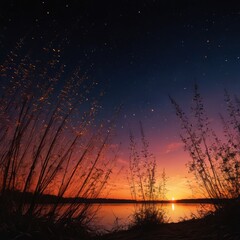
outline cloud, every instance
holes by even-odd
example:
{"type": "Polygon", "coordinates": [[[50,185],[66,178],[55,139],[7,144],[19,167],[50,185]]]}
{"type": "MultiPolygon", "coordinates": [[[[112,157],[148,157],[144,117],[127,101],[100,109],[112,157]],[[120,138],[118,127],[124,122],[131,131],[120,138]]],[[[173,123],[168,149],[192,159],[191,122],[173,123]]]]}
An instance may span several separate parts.
{"type": "Polygon", "coordinates": [[[175,142],[171,143],[166,146],[166,149],[165,153],[171,153],[183,148],[183,146],[184,146],[182,142],[175,142]]]}

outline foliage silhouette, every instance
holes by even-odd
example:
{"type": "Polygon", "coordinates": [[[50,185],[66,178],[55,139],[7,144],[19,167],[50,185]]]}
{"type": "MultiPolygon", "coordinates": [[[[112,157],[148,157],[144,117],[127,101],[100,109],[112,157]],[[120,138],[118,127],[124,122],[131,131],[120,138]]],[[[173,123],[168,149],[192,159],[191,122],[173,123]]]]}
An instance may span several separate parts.
{"type": "Polygon", "coordinates": [[[61,198],[67,196],[74,198],[95,198],[102,194],[111,173],[112,161],[106,157],[106,153],[111,135],[112,123],[96,122],[95,117],[100,107],[99,100],[101,92],[93,99],[91,92],[98,93],[95,89],[96,83],[80,73],[79,67],[69,78],[66,73],[65,65],[61,63],[60,58],[61,49],[53,48],[51,43],[48,48],[43,48],[40,55],[44,59],[35,59],[29,56],[21,57],[23,53],[23,43],[19,43],[9,55],[1,66],[1,82],[4,83],[1,91],[0,106],[0,199],[1,208],[0,217],[1,224],[10,228],[15,228],[22,232],[31,231],[31,227],[38,218],[42,224],[42,218],[55,228],[64,230],[72,226],[79,226],[79,229],[87,229],[95,213],[90,204],[71,201],[67,208],[60,203],[61,198]],[[37,204],[42,195],[51,193],[56,195],[58,200],[50,206],[41,205],[37,204]],[[21,192],[20,199],[16,197],[15,191],[21,192]]]}
{"type": "Polygon", "coordinates": [[[197,84],[195,86],[194,91],[193,104],[191,108],[191,118],[185,113],[174,99],[170,97],[172,103],[180,120],[182,130],[181,139],[184,144],[184,148],[190,155],[191,159],[188,165],[189,171],[194,174],[198,188],[203,195],[211,199],[229,199],[232,201],[213,201],[215,208],[219,212],[230,209],[228,205],[231,203],[236,206],[235,211],[239,213],[239,198],[240,194],[239,190],[240,170],[240,119],[240,102],[237,97],[233,98],[225,90],[225,98],[227,118],[222,115],[220,117],[223,127],[223,133],[224,137],[219,138],[211,126],[209,117],[207,115],[204,107],[203,100],[199,92],[197,84]]]}
{"type": "Polygon", "coordinates": [[[163,171],[161,181],[157,182],[157,165],[155,157],[149,151],[149,144],[145,136],[144,130],[140,122],[140,127],[141,141],[142,147],[139,151],[135,137],[131,132],[130,135],[130,151],[129,170],[128,179],[130,187],[132,198],[137,201],[141,201],[142,203],[136,204],[132,222],[131,227],[134,228],[142,227],[146,228],[150,228],[163,223],[166,220],[164,210],[160,207],[155,204],[154,201],[166,198],[165,197],[166,191],[166,177],[164,169],[163,171]]]}

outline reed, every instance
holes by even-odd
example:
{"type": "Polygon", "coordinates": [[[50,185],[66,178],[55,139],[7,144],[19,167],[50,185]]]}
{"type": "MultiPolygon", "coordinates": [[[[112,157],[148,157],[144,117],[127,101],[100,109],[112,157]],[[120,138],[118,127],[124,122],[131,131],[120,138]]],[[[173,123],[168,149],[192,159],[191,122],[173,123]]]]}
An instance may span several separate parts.
{"type": "Polygon", "coordinates": [[[1,230],[6,228],[5,233],[13,229],[16,235],[18,231],[29,234],[33,231],[41,231],[41,226],[45,228],[50,227],[57,236],[59,230],[69,233],[67,229],[78,226],[80,232],[86,232],[95,214],[90,204],[72,201],[68,208],[63,208],[61,201],[62,197],[83,198],[96,198],[102,194],[111,174],[112,162],[107,156],[107,151],[111,135],[112,123],[101,122],[97,125],[95,117],[100,107],[99,100],[101,93],[96,98],[96,82],[89,80],[86,76],[82,75],[79,68],[74,71],[72,75],[66,74],[66,66],[60,62],[60,49],[50,47],[42,49],[43,59],[35,59],[29,56],[21,57],[23,53],[21,42],[9,55],[1,66],[1,78],[2,86],[0,102],[0,202],[1,206],[0,219],[1,230]],[[50,193],[56,195],[57,199],[46,212],[45,207],[39,203],[43,196],[50,193]],[[22,194],[15,195],[16,191],[22,194]],[[94,94],[90,94],[94,90],[94,94]]]}
{"type": "Polygon", "coordinates": [[[164,210],[160,207],[155,205],[154,201],[165,198],[166,190],[166,177],[164,169],[162,175],[163,176],[157,176],[157,164],[156,159],[153,154],[149,150],[149,144],[146,138],[142,124],[140,122],[141,146],[139,151],[136,139],[132,133],[130,133],[130,149],[129,170],[128,179],[130,187],[132,198],[137,201],[141,201],[141,204],[136,204],[135,211],[133,215],[133,220],[131,226],[133,228],[143,227],[146,228],[151,228],[157,225],[164,223],[166,220],[164,210]]]}
{"type": "Polygon", "coordinates": [[[226,210],[232,209],[234,205],[235,213],[239,213],[239,203],[240,189],[239,190],[240,159],[240,102],[237,97],[233,98],[225,90],[225,99],[227,116],[220,115],[220,119],[222,123],[224,137],[219,138],[211,125],[210,120],[205,111],[203,100],[199,92],[198,86],[195,85],[193,104],[191,108],[191,114],[187,115],[176,101],[170,97],[170,99],[176,111],[176,113],[180,121],[182,130],[181,137],[185,149],[189,154],[191,158],[188,164],[189,171],[194,174],[198,188],[204,196],[214,200],[228,199],[230,201],[213,201],[217,214],[226,210]]]}

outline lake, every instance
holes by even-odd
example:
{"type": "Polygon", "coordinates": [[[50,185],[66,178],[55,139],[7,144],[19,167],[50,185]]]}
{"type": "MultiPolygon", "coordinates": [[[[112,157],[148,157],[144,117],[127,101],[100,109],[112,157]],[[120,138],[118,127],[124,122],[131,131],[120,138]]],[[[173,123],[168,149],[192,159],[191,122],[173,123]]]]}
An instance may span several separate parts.
{"type": "MultiPolygon", "coordinates": [[[[119,204],[102,204],[101,207],[97,213],[97,218],[96,225],[100,228],[104,230],[110,230],[114,227],[120,226],[125,227],[131,222],[131,217],[134,212],[135,204],[121,203],[119,204]]],[[[184,219],[190,219],[195,215],[199,218],[199,210],[203,209],[209,210],[213,209],[212,204],[186,203],[167,203],[163,204],[156,204],[164,209],[167,218],[169,222],[178,222],[184,219]]]]}

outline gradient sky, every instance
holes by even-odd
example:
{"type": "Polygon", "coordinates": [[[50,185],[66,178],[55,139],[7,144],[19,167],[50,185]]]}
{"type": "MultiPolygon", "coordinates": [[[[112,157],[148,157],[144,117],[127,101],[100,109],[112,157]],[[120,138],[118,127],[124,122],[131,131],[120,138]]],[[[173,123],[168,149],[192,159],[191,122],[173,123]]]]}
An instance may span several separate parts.
{"type": "Polygon", "coordinates": [[[179,124],[168,97],[169,93],[173,97],[182,105],[184,109],[188,109],[192,100],[193,86],[197,83],[206,103],[207,110],[215,126],[217,126],[217,114],[224,109],[223,95],[225,87],[232,94],[239,94],[240,88],[240,8],[229,1],[225,4],[218,1],[174,0],[149,0],[95,1],[91,0],[81,1],[32,1],[2,0],[0,6],[0,38],[1,62],[20,38],[25,38],[25,43],[29,50],[37,55],[36,50],[38,46],[51,41],[58,41],[63,39],[64,51],[62,57],[67,66],[72,69],[79,65],[84,73],[99,83],[107,91],[102,101],[103,110],[100,115],[110,119],[113,107],[123,104],[123,108],[117,122],[116,135],[113,141],[114,145],[122,144],[117,162],[117,170],[124,167],[119,175],[113,175],[112,180],[113,189],[110,197],[124,197],[129,198],[129,187],[126,180],[126,171],[128,167],[128,158],[129,132],[130,128],[137,135],[139,130],[138,123],[142,122],[153,153],[157,158],[159,169],[165,168],[168,179],[168,189],[167,198],[185,198],[192,197],[191,192],[187,186],[187,180],[193,181],[185,166],[189,158],[183,150],[183,146],[179,137],[179,124]]]}

